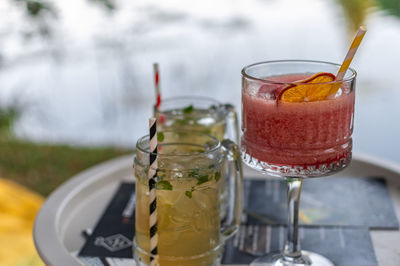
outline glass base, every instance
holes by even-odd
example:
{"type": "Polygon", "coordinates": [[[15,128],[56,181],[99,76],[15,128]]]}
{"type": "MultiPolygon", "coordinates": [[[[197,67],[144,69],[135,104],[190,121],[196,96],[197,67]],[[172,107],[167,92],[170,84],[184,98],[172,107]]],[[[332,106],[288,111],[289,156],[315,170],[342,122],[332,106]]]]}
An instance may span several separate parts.
{"type": "Polygon", "coordinates": [[[291,261],[285,260],[281,252],[271,253],[265,256],[258,258],[251,263],[250,266],[304,266],[308,265],[319,266],[334,266],[334,264],[328,259],[319,254],[308,251],[302,251],[302,257],[298,259],[291,261]]]}
{"type": "Polygon", "coordinates": [[[351,150],[352,144],[351,139],[348,145],[346,147],[343,147],[343,151],[336,156],[338,157],[326,162],[320,162],[312,164],[288,165],[290,164],[276,164],[263,161],[258,159],[250,154],[246,146],[246,142],[244,141],[242,136],[241,148],[241,152],[242,162],[251,168],[263,173],[278,177],[301,177],[303,178],[320,177],[334,174],[342,170],[348,166],[351,162],[352,154],[351,150]]]}

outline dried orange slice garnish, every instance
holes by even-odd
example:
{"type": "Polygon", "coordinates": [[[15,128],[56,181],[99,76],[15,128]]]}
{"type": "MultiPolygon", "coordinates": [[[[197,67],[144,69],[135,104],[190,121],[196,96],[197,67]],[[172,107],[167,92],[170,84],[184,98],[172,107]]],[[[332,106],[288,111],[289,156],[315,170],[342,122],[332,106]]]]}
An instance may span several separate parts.
{"type": "Polygon", "coordinates": [[[336,77],[331,73],[322,72],[313,75],[305,80],[296,81],[303,84],[291,84],[283,88],[278,94],[277,101],[292,102],[301,102],[318,101],[326,99],[330,95],[336,93],[342,83],[334,83],[322,84],[325,83],[335,81],[336,77]],[[312,85],[313,82],[316,85],[312,85]]]}

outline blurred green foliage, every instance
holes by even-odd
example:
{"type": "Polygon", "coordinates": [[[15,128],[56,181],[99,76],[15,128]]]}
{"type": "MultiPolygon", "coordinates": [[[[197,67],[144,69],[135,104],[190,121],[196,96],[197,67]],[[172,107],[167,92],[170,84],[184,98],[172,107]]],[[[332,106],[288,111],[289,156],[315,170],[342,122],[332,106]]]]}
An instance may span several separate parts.
{"type": "Polygon", "coordinates": [[[388,12],[389,14],[394,15],[398,17],[400,17],[400,1],[398,0],[376,0],[380,8],[388,12]]]}
{"type": "Polygon", "coordinates": [[[53,6],[50,2],[39,0],[12,0],[17,4],[25,9],[27,14],[31,17],[41,17],[45,16],[49,14],[54,16],[56,15],[56,11],[54,5],[53,6]]]}
{"type": "Polygon", "coordinates": [[[375,8],[383,10],[387,12],[388,14],[400,17],[400,0],[336,0],[340,5],[343,9],[345,18],[348,24],[349,33],[352,39],[354,33],[360,26],[365,24],[368,16],[372,9],[375,8]]]}
{"type": "Polygon", "coordinates": [[[343,9],[345,18],[347,22],[350,38],[353,38],[355,33],[361,25],[364,25],[366,19],[369,13],[370,8],[376,6],[375,0],[337,0],[343,9]]]}
{"type": "MultiPolygon", "coordinates": [[[[54,16],[56,15],[56,9],[54,4],[49,2],[50,1],[38,0],[11,0],[13,1],[20,5],[24,7],[27,12],[28,15],[32,17],[36,17],[45,16],[48,14],[50,14],[54,16]]],[[[111,0],[87,0],[91,2],[97,3],[101,6],[110,11],[116,10],[116,6],[115,1],[111,0]]]]}
{"type": "Polygon", "coordinates": [[[19,116],[20,112],[19,108],[15,106],[10,106],[12,107],[0,107],[0,139],[8,138],[13,137],[13,129],[14,123],[19,116]]]}
{"type": "Polygon", "coordinates": [[[121,155],[132,153],[130,150],[107,147],[98,147],[94,148],[82,147],[73,147],[65,145],[61,145],[41,144],[13,139],[4,140],[0,139],[0,177],[10,179],[31,189],[39,193],[44,196],[48,196],[54,189],[74,175],[88,168],[106,160],[117,157],[121,155]]]}
{"type": "Polygon", "coordinates": [[[109,147],[97,147],[93,148],[85,147],[73,147],[66,145],[43,144],[17,139],[13,133],[13,127],[14,123],[21,113],[18,107],[13,106],[11,107],[0,107],[0,177],[10,179],[27,187],[45,196],[49,195],[55,188],[72,176],[82,171],[103,161],[133,152],[131,150],[109,147]]]}
{"type": "Polygon", "coordinates": [[[25,2],[26,10],[30,16],[38,16],[42,15],[46,13],[50,13],[54,15],[55,14],[55,10],[53,6],[47,2],[34,0],[14,0],[18,2],[24,1],[25,2]]]}
{"type": "Polygon", "coordinates": [[[107,10],[112,11],[116,9],[116,6],[115,1],[109,0],[89,0],[89,1],[100,4],[101,5],[107,9],[107,10]]]}
{"type": "MultiPolygon", "coordinates": [[[[23,9],[24,9],[28,19],[31,19],[30,24],[32,29],[26,29],[23,33],[25,37],[30,38],[36,36],[48,37],[51,36],[53,31],[56,24],[54,20],[57,18],[57,10],[56,1],[44,0],[8,0],[14,2],[18,6],[23,9]]],[[[117,8],[114,0],[85,0],[87,1],[95,3],[104,8],[108,11],[113,11],[117,8]]]]}

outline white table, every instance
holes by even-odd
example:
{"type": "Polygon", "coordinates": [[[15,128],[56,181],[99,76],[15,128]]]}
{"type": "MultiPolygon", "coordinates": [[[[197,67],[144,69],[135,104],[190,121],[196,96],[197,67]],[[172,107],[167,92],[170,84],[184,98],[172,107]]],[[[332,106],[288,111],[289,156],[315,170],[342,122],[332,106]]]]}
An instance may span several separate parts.
{"type": "MultiPolygon", "coordinates": [[[[133,155],[118,158],[91,168],[73,177],[52,193],[47,199],[36,218],[33,235],[37,251],[46,265],[67,266],[82,265],[72,254],[76,254],[86,241],[82,235],[82,230],[94,227],[121,181],[133,181],[133,155]]],[[[356,177],[377,175],[386,177],[390,193],[395,206],[395,212],[400,218],[400,166],[396,164],[359,154],[355,154],[351,166],[338,175],[352,176],[356,177]]],[[[400,261],[400,231],[373,230],[371,235],[379,265],[397,266],[400,261]]],[[[245,168],[245,174],[251,172],[251,176],[258,175],[253,171],[245,168]]]]}

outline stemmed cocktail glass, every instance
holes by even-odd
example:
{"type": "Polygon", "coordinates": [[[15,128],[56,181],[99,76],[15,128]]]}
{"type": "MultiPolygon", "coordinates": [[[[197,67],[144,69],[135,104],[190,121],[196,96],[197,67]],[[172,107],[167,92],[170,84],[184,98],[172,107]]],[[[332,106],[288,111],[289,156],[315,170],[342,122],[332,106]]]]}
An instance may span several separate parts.
{"type": "Polygon", "coordinates": [[[336,173],[349,165],[351,158],[355,92],[354,93],[356,73],[353,69],[349,69],[342,80],[335,80],[333,75],[328,73],[337,73],[341,65],[326,62],[295,60],[283,60],[257,63],[247,66],[242,70],[242,131],[241,148],[243,161],[252,168],[264,173],[284,178],[287,184],[288,204],[288,231],[286,243],[282,252],[272,254],[256,259],[252,265],[334,265],[329,260],[318,254],[306,251],[301,251],[298,232],[298,222],[299,204],[303,178],[320,177],[336,173]],[[328,79],[333,76],[333,80],[328,79]]]}

